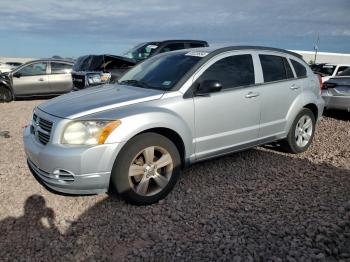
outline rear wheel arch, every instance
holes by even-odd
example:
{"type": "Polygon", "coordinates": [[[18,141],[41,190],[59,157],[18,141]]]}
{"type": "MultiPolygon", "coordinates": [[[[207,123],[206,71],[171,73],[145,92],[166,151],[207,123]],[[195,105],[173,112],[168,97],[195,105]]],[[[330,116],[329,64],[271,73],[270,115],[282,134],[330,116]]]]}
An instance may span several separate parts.
{"type": "Polygon", "coordinates": [[[318,108],[315,104],[311,103],[308,104],[303,107],[306,108],[312,111],[312,112],[314,116],[316,121],[317,121],[318,117],[318,108]]]}

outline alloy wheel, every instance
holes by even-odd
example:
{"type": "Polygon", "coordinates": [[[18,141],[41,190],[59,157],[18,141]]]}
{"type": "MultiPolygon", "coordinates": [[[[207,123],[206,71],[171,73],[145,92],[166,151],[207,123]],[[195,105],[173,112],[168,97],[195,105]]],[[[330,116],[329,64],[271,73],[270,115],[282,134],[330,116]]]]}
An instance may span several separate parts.
{"type": "Polygon", "coordinates": [[[312,136],[313,128],[312,120],[310,116],[306,115],[305,115],[301,117],[297,123],[295,130],[295,137],[296,143],[298,147],[305,147],[309,142],[312,136]]]}
{"type": "Polygon", "coordinates": [[[129,183],[130,187],[139,195],[146,196],[151,196],[156,194],[163,190],[168,184],[170,180],[171,176],[173,172],[173,160],[171,156],[167,150],[161,147],[157,146],[150,146],[140,151],[134,158],[129,168],[129,175],[128,173],[129,183]]]}

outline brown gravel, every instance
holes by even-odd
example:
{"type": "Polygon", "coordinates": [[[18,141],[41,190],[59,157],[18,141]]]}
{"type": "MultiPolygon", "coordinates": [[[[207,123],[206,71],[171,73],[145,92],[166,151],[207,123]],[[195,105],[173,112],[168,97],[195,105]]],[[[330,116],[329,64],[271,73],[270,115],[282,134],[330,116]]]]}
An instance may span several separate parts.
{"type": "Polygon", "coordinates": [[[22,142],[22,128],[28,121],[33,107],[42,101],[18,101],[7,104],[0,104],[0,260],[39,261],[87,261],[101,260],[122,261],[211,261],[215,260],[228,261],[350,261],[350,113],[329,112],[319,124],[313,145],[306,153],[298,155],[283,154],[271,146],[254,149],[195,165],[185,171],[172,193],[158,204],[142,207],[128,205],[121,199],[104,194],[93,196],[63,196],[49,192],[34,180],[27,167],[22,142]],[[9,131],[10,138],[4,138],[3,131],[9,131]]]}

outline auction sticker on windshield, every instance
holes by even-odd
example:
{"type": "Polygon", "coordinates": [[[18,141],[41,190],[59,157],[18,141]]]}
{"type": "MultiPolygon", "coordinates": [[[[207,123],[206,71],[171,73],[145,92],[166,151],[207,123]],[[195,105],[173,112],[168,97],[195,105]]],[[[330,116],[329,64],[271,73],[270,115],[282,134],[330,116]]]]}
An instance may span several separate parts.
{"type": "Polygon", "coordinates": [[[208,55],[208,52],[192,51],[189,52],[184,55],[189,56],[191,56],[204,57],[208,55]]]}
{"type": "Polygon", "coordinates": [[[158,46],[156,45],[148,45],[147,48],[154,49],[158,48],[158,46]]]}

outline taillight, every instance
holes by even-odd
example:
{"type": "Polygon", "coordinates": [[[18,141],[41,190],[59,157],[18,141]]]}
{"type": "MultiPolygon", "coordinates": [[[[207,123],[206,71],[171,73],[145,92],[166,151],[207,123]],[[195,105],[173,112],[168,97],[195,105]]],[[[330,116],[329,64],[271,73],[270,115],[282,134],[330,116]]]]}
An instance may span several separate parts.
{"type": "Polygon", "coordinates": [[[323,88],[328,88],[326,89],[330,88],[334,88],[338,85],[334,83],[329,83],[325,82],[323,86],[323,88]]]}
{"type": "Polygon", "coordinates": [[[317,77],[319,81],[320,89],[322,90],[324,88],[322,78],[319,74],[315,74],[317,77]]]}

